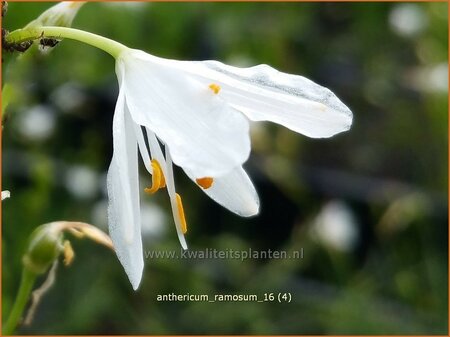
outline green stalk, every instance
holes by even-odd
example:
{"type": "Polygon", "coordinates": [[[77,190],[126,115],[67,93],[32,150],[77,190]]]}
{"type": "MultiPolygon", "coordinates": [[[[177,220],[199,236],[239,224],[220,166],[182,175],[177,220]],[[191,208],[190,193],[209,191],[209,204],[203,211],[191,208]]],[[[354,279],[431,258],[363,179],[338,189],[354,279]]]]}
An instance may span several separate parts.
{"type": "Polygon", "coordinates": [[[22,318],[23,312],[27,303],[36,278],[36,274],[24,267],[22,274],[19,290],[12,309],[8,318],[2,330],[2,335],[12,335],[16,328],[21,318],[22,318]]]}
{"type": "Polygon", "coordinates": [[[36,40],[42,38],[59,39],[66,38],[76,40],[85,43],[103,50],[111,55],[116,59],[122,51],[123,51],[129,48],[115,41],[98,35],[81,30],[71,28],[63,27],[41,26],[43,27],[32,27],[19,29],[9,33],[5,38],[6,42],[11,43],[19,43],[32,40],[36,40]]]}
{"type": "MultiPolygon", "coordinates": [[[[30,27],[16,30],[6,35],[5,40],[7,43],[16,44],[27,41],[37,40],[42,38],[59,39],[66,38],[76,40],[98,48],[108,53],[116,59],[124,50],[130,49],[129,48],[113,40],[88,32],[76,29],[64,27],[51,27],[44,26],[40,27],[30,27]]],[[[22,274],[18,293],[9,316],[5,324],[2,329],[2,335],[12,335],[20,321],[34,285],[37,276],[42,271],[33,271],[29,264],[29,254],[33,255],[32,252],[28,252],[24,260],[25,265],[22,274]]],[[[53,256],[54,251],[50,251],[50,258],[58,258],[53,256]]],[[[49,244],[44,242],[44,246],[49,244]]],[[[48,267],[44,267],[43,272],[48,267]]],[[[37,256],[31,256],[33,259],[37,256]]]]}

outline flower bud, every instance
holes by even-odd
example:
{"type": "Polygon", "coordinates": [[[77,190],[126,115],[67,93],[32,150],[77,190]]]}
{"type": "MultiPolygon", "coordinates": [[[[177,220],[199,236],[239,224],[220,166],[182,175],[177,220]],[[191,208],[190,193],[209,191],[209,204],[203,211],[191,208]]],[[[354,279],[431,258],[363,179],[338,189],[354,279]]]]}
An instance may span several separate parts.
{"type": "Polygon", "coordinates": [[[51,223],[43,225],[36,228],[31,235],[27,250],[22,260],[26,269],[36,274],[41,274],[47,271],[47,270],[59,256],[63,249],[63,237],[62,233],[54,223],[51,223]]]}
{"type": "Polygon", "coordinates": [[[64,258],[64,264],[67,266],[71,264],[75,255],[70,243],[68,240],[64,240],[64,233],[70,233],[78,238],[87,238],[108,248],[113,249],[112,242],[108,235],[97,228],[89,224],[80,222],[60,221],[49,223],[37,227],[31,235],[27,250],[23,258],[23,264],[28,270],[36,274],[43,274],[61,254],[64,258]]]}

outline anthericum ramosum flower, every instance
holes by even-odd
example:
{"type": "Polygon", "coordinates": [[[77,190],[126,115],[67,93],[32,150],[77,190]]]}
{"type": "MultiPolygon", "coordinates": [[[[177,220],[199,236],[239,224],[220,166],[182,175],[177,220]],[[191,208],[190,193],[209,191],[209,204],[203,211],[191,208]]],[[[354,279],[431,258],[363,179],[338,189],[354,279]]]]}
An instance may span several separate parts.
{"type": "Polygon", "coordinates": [[[187,226],[181,198],[175,191],[172,162],[181,167],[186,173],[204,192],[221,205],[241,216],[250,216],[258,213],[259,207],[258,197],[251,181],[242,167],[250,152],[249,128],[248,120],[274,122],[310,137],[328,137],[351,128],[352,113],[331,91],[303,77],[282,73],[266,65],[244,68],[231,67],[215,61],[191,62],[162,59],[127,47],[117,42],[89,32],[63,27],[34,26],[27,29],[20,29],[5,35],[5,43],[16,44],[45,37],[52,39],[68,38],[80,41],[106,51],[116,59],[116,71],[119,82],[119,95],[113,121],[113,155],[108,174],[109,207],[108,212],[110,233],[117,254],[135,290],[138,286],[142,277],[143,263],[140,217],[138,171],[138,149],[148,171],[152,176],[152,186],[144,190],[151,195],[162,188],[167,187],[178,236],[183,248],[187,248],[184,236],[187,226]]]}
{"type": "Polygon", "coordinates": [[[250,154],[249,120],[275,122],[304,135],[316,138],[330,137],[351,127],[352,113],[331,91],[303,77],[280,72],[266,65],[244,68],[228,66],[216,61],[193,62],[162,59],[138,50],[125,49],[116,57],[116,71],[120,87],[113,123],[113,136],[114,152],[108,174],[109,216],[110,234],[120,261],[124,267],[134,289],[138,287],[142,276],[143,259],[139,202],[140,198],[138,179],[138,150],[147,170],[152,176],[152,186],[144,191],[151,194],[162,188],[167,187],[179,239],[183,248],[187,248],[184,236],[187,230],[181,197],[176,193],[172,167],[172,163],[181,167],[192,180],[209,196],[223,206],[241,216],[257,215],[259,208],[258,196],[251,181],[242,167],[250,154]]]}

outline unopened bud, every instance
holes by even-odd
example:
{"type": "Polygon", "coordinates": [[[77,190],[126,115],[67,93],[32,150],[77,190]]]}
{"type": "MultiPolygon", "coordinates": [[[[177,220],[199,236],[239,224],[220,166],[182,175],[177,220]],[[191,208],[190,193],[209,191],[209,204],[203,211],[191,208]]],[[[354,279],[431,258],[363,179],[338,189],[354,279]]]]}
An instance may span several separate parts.
{"type": "Polygon", "coordinates": [[[74,258],[75,254],[69,241],[63,238],[63,233],[70,233],[79,238],[87,238],[108,248],[113,249],[112,241],[109,236],[97,228],[89,224],[80,222],[58,221],[39,226],[32,234],[26,253],[23,258],[23,262],[26,268],[36,274],[44,273],[56,260],[61,254],[64,258],[64,263],[66,266],[70,265],[74,258]]]}
{"type": "Polygon", "coordinates": [[[41,274],[47,271],[47,270],[59,256],[63,249],[63,237],[62,232],[57,230],[53,223],[42,225],[35,229],[31,236],[26,252],[23,258],[23,263],[26,268],[36,274],[41,274]]]}

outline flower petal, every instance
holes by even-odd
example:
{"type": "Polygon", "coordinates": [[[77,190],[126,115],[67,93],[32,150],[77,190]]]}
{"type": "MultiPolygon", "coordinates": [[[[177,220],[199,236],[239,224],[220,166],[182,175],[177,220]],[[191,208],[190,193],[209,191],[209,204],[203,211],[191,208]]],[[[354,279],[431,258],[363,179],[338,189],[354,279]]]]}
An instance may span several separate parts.
{"type": "Polygon", "coordinates": [[[292,130],[310,137],[318,138],[329,137],[349,129],[352,123],[352,113],[330,90],[315,83],[304,77],[280,72],[267,65],[260,65],[248,68],[239,68],[226,65],[216,61],[191,62],[185,61],[177,61],[179,69],[189,73],[203,83],[215,83],[222,87],[220,94],[230,105],[242,112],[250,119],[254,121],[261,121],[266,120],[280,124],[292,130]]]}
{"type": "Polygon", "coordinates": [[[131,118],[125,108],[125,100],[123,92],[120,91],[113,122],[113,140],[114,152],[108,173],[107,180],[108,196],[109,200],[108,207],[108,215],[109,233],[113,242],[116,253],[127,274],[132,286],[136,290],[140,284],[143,268],[143,253],[142,249],[139,196],[137,143],[134,132],[131,118]]]}
{"type": "Polygon", "coordinates": [[[193,171],[202,176],[218,176],[226,173],[239,166],[248,158],[250,150],[249,128],[248,121],[243,114],[232,108],[206,85],[202,84],[171,66],[174,61],[163,60],[137,50],[126,50],[117,61],[118,74],[120,78],[120,69],[125,67],[124,86],[126,93],[126,100],[134,121],[138,124],[145,126],[151,130],[169,147],[174,163],[193,171]]]}
{"type": "Polygon", "coordinates": [[[42,13],[38,18],[27,24],[25,28],[28,28],[38,26],[55,26],[70,27],[78,11],[86,2],[80,1],[63,1],[51,7],[42,13]]]}
{"type": "MultiPolygon", "coordinates": [[[[213,179],[212,186],[206,189],[202,188],[205,193],[215,201],[224,207],[241,216],[247,217],[255,215],[259,212],[259,206],[260,204],[258,195],[254,187],[252,182],[243,168],[240,167],[227,174],[213,179]]],[[[185,171],[189,178],[195,182],[198,177],[194,175],[190,172],[185,170],[185,171]]]]}

